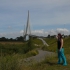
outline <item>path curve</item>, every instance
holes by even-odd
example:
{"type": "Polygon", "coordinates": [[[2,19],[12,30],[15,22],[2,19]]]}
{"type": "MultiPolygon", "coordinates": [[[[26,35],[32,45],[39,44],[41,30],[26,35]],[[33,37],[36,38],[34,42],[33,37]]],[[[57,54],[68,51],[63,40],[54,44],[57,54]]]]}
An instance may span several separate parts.
{"type": "Polygon", "coordinates": [[[37,38],[40,39],[43,43],[44,45],[49,46],[45,41],[45,40],[41,38],[37,38]]]}
{"type": "Polygon", "coordinates": [[[46,57],[51,56],[56,53],[47,51],[39,50],[38,50],[39,54],[35,56],[34,56],[24,59],[24,62],[27,62],[28,64],[40,62],[46,58],[46,57]]]}

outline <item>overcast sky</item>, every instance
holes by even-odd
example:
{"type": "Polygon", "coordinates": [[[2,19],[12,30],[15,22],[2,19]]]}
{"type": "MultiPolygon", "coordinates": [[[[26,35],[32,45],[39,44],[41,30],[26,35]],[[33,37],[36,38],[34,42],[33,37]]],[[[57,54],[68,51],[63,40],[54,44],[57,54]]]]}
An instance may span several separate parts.
{"type": "Polygon", "coordinates": [[[45,36],[51,33],[52,34],[56,34],[57,32],[61,32],[67,34],[69,34],[70,32],[70,0],[0,0],[0,37],[4,36],[10,38],[10,37],[14,38],[18,36],[23,35],[24,25],[26,25],[27,21],[27,14],[29,9],[30,15],[30,20],[31,30],[33,34],[40,35],[45,35],[45,36]]]}

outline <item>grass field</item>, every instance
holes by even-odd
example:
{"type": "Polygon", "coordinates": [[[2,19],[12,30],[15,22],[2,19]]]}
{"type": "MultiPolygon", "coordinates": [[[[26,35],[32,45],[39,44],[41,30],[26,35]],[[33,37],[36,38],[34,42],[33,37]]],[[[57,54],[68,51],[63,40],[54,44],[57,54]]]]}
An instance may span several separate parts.
{"type": "MultiPolygon", "coordinates": [[[[0,59],[0,70],[70,70],[70,37],[66,37],[65,39],[64,37],[64,44],[65,54],[67,59],[68,65],[66,66],[61,65],[63,64],[59,65],[57,63],[57,59],[58,61],[57,56],[58,55],[53,55],[49,57],[46,57],[45,60],[39,63],[34,64],[30,65],[25,65],[25,64],[22,60],[25,58],[32,56],[36,56],[34,55],[38,54],[37,50],[34,49],[36,48],[40,48],[41,47],[42,49],[43,46],[34,46],[36,47],[32,50],[26,53],[23,52],[24,48],[22,48],[26,46],[26,44],[25,43],[21,43],[21,42],[17,44],[18,43],[14,44],[16,43],[10,43],[12,44],[8,43],[4,42],[6,43],[0,43],[0,54],[1,52],[0,59]]],[[[47,46],[44,46],[43,51],[44,50],[51,51],[57,53],[57,42],[55,41],[58,41],[54,38],[45,38],[44,40],[49,44],[48,48],[47,46]]],[[[43,45],[41,41],[37,39],[34,39],[33,42],[33,44],[43,45]]]]}
{"type": "Polygon", "coordinates": [[[0,44],[23,44],[23,42],[14,42],[16,41],[12,42],[2,42],[4,41],[0,42],[0,44]]]}

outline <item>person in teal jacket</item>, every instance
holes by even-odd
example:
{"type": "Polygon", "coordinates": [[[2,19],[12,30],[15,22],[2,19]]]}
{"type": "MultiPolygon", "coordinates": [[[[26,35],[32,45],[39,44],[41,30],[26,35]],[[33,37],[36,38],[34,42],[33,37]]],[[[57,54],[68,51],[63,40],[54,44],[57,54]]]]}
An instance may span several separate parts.
{"type": "Polygon", "coordinates": [[[61,64],[63,61],[63,65],[66,66],[67,64],[66,58],[64,52],[63,43],[63,39],[61,34],[59,33],[57,37],[57,42],[58,54],[58,64],[61,64]]]}

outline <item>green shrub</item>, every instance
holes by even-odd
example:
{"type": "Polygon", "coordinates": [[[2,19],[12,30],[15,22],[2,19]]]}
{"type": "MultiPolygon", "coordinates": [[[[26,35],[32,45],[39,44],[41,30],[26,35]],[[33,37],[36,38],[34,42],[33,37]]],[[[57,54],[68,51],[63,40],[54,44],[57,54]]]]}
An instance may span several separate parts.
{"type": "Polygon", "coordinates": [[[30,56],[34,56],[38,54],[38,51],[36,50],[31,50],[33,51],[29,51],[28,54],[30,56]]]}

